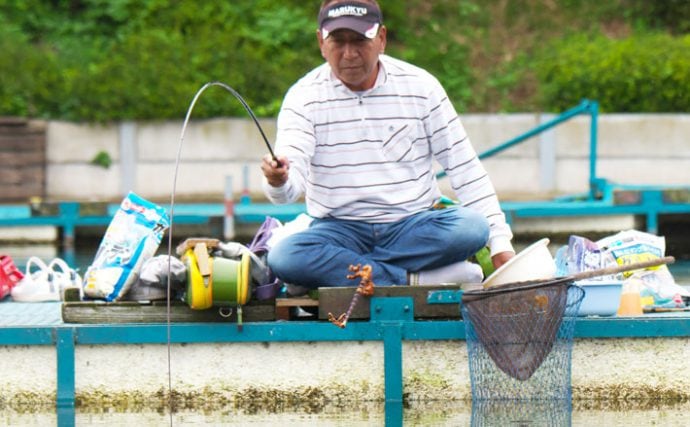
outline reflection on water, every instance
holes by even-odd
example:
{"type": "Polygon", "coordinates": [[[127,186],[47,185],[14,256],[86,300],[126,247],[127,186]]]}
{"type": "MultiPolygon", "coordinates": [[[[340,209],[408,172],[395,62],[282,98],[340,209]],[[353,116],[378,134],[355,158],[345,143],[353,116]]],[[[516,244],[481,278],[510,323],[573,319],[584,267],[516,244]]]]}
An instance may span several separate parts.
{"type": "Polygon", "coordinates": [[[560,426],[614,427],[647,426],[655,425],[673,427],[687,426],[690,404],[660,405],[645,409],[577,409],[577,403],[571,413],[568,405],[548,403],[536,403],[529,405],[517,405],[513,402],[473,405],[463,401],[447,401],[443,402],[413,402],[406,406],[373,402],[357,404],[350,408],[336,407],[327,407],[317,413],[289,409],[282,412],[265,412],[247,413],[231,408],[209,412],[190,410],[176,412],[171,418],[169,414],[153,411],[93,411],[67,410],[57,413],[43,410],[39,412],[0,410],[0,424],[11,426],[45,426],[49,425],[72,426],[187,426],[191,425],[236,426],[250,425],[255,426],[434,426],[541,426],[545,427],[560,426]]]}
{"type": "Polygon", "coordinates": [[[486,400],[473,403],[472,408],[471,427],[509,426],[513,425],[524,426],[535,426],[566,427],[571,426],[571,419],[572,409],[570,401],[566,399],[553,399],[534,401],[486,400]]]}

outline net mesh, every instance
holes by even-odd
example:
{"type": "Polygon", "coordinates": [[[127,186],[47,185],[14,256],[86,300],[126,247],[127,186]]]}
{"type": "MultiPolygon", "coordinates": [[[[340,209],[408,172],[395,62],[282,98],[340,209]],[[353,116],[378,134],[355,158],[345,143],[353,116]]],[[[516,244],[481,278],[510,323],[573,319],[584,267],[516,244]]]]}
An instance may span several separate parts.
{"type": "Polygon", "coordinates": [[[515,284],[486,290],[463,293],[461,309],[465,325],[473,400],[496,399],[522,400],[527,399],[570,399],[571,391],[570,382],[571,353],[575,321],[585,291],[570,281],[557,280],[535,284],[515,284]]]}

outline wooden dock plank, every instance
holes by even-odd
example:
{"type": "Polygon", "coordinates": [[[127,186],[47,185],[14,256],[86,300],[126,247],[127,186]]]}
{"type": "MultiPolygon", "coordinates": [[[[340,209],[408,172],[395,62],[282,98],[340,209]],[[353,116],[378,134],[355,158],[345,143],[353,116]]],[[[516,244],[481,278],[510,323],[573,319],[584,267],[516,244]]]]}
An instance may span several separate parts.
{"type": "MultiPolygon", "coordinates": [[[[397,297],[412,296],[414,303],[414,318],[436,318],[455,319],[460,318],[460,304],[427,304],[427,296],[429,291],[438,290],[461,290],[460,285],[435,285],[431,286],[383,286],[375,287],[374,297],[397,297]]],[[[339,287],[337,288],[319,288],[319,319],[324,320],[328,318],[328,312],[332,313],[336,316],[346,312],[354,295],[356,287],[339,287]]],[[[370,306],[368,298],[361,298],[351,314],[349,319],[370,319],[370,306]]]]}
{"type": "Polygon", "coordinates": [[[291,297],[289,298],[277,298],[275,303],[276,307],[288,307],[303,306],[301,307],[308,306],[319,306],[319,300],[308,297],[291,297]]]}
{"type": "MultiPolygon", "coordinates": [[[[64,302],[62,308],[62,318],[65,323],[93,324],[134,323],[167,323],[167,305],[163,302],[148,303],[132,302],[117,302],[113,303],[95,302],[64,302]]],[[[237,310],[233,309],[231,315],[226,317],[221,315],[218,306],[205,310],[193,310],[187,305],[181,302],[174,302],[170,308],[170,323],[189,322],[228,322],[232,323],[237,321],[237,310]]],[[[243,307],[243,322],[275,321],[275,311],[273,303],[251,302],[243,307]]]]}
{"type": "Polygon", "coordinates": [[[300,297],[278,298],[275,301],[275,315],[277,320],[291,320],[292,318],[291,312],[294,307],[318,307],[319,303],[318,299],[313,299],[307,296],[300,297]]]}

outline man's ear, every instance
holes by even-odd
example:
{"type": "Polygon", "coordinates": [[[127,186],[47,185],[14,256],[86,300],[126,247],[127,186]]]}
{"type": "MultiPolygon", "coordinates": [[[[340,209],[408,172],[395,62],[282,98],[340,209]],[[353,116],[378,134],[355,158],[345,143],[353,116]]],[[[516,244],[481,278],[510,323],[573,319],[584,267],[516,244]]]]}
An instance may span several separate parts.
{"type": "Polygon", "coordinates": [[[325,60],[326,56],[323,48],[324,40],[321,32],[318,28],[316,31],[316,34],[320,51],[323,58],[324,58],[325,60]]]}
{"type": "Polygon", "coordinates": [[[387,29],[386,27],[382,25],[377,35],[380,39],[381,49],[380,53],[383,54],[385,50],[387,39],[387,29]]]}

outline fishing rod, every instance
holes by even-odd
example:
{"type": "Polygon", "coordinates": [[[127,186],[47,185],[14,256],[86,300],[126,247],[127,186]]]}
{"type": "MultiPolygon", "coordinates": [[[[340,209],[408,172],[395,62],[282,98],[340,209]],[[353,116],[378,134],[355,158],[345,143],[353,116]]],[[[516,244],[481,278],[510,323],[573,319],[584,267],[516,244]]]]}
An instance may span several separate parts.
{"type": "Polygon", "coordinates": [[[273,150],[257,118],[247,103],[237,91],[225,83],[216,81],[207,83],[197,92],[188,110],[185,121],[185,125],[198,98],[200,97],[201,93],[205,91],[209,87],[214,86],[218,86],[223,88],[229,92],[240,102],[254,122],[259,131],[270,154],[274,161],[280,166],[281,164],[275,155],[273,150]]]}
{"type": "Polygon", "coordinates": [[[177,152],[173,180],[170,202],[170,217],[167,254],[168,258],[167,297],[166,311],[167,327],[167,351],[169,424],[172,426],[173,402],[172,372],[171,357],[171,265],[175,198],[181,153],[185,132],[195,105],[202,93],[208,88],[212,86],[219,86],[231,93],[242,105],[253,120],[259,131],[273,160],[280,167],[281,163],[277,158],[257,118],[249,106],[240,94],[235,89],[224,83],[216,81],[207,83],[198,90],[188,108],[182,128],[177,152]]]}

